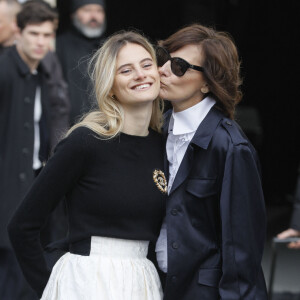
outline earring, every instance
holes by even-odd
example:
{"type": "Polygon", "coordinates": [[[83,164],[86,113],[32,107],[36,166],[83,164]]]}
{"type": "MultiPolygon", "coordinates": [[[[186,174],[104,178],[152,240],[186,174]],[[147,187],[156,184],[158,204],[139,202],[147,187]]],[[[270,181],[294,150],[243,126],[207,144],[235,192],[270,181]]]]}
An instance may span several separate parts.
{"type": "Polygon", "coordinates": [[[114,100],[116,100],[116,96],[114,95],[109,96],[114,100]]]}
{"type": "Polygon", "coordinates": [[[209,92],[209,90],[207,86],[203,87],[202,86],[201,91],[204,95],[205,94],[209,92]]]}

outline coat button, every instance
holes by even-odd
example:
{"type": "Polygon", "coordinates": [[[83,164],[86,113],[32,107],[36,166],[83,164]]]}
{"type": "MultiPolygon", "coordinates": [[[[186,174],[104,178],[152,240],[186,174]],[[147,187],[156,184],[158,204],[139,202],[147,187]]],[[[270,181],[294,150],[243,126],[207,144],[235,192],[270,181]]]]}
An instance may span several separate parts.
{"type": "Polygon", "coordinates": [[[24,99],[24,103],[29,104],[31,103],[31,99],[29,97],[25,97],[24,99]]]}
{"type": "Polygon", "coordinates": [[[22,152],[24,155],[28,155],[29,153],[29,149],[28,148],[24,148],[23,147],[22,152]]]}
{"type": "Polygon", "coordinates": [[[24,126],[25,129],[30,129],[31,126],[29,122],[25,122],[23,126],[24,126]]]}
{"type": "Polygon", "coordinates": [[[172,244],[172,248],[174,249],[178,249],[179,247],[178,243],[174,242],[172,244]]]}
{"type": "Polygon", "coordinates": [[[19,174],[19,177],[20,181],[24,182],[25,181],[27,176],[26,175],[26,174],[22,172],[22,173],[19,174]]]}
{"type": "Polygon", "coordinates": [[[177,216],[178,214],[178,210],[174,208],[171,210],[171,214],[174,216],[177,216]]]}
{"type": "Polygon", "coordinates": [[[175,275],[171,277],[171,281],[174,283],[178,282],[177,281],[177,275],[176,277],[175,275]]]}

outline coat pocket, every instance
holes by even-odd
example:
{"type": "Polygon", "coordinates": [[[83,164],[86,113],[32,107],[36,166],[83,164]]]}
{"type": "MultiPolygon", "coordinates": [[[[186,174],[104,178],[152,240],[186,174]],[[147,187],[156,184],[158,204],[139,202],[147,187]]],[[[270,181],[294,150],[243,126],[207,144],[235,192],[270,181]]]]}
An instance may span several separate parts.
{"type": "Polygon", "coordinates": [[[204,178],[206,179],[189,179],[187,183],[186,190],[193,195],[200,198],[205,198],[213,195],[217,193],[216,180],[217,179],[210,178],[212,179],[208,179],[204,178]]]}
{"type": "Polygon", "coordinates": [[[222,270],[220,269],[200,269],[199,271],[198,282],[199,284],[211,287],[217,287],[219,286],[219,282],[221,278],[222,274],[222,270]]]}

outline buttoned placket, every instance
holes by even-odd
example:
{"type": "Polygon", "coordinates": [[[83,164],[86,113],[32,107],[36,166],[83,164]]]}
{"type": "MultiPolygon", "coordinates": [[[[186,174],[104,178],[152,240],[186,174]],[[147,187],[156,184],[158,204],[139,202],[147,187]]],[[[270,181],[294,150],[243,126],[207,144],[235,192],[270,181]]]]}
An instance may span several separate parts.
{"type": "Polygon", "coordinates": [[[188,140],[188,135],[186,134],[183,134],[179,135],[173,135],[172,138],[174,139],[172,155],[169,159],[169,173],[170,175],[168,187],[168,194],[169,194],[176,176],[178,169],[179,165],[178,156],[178,152],[184,145],[188,140]]]}
{"type": "MultiPolygon", "coordinates": [[[[197,129],[216,101],[212,99],[208,97],[190,109],[194,110],[183,113],[183,116],[179,116],[175,114],[171,116],[168,129],[168,138],[166,147],[169,166],[168,195],[170,194],[175,178],[183,158],[190,143],[197,129]],[[178,133],[175,136],[172,132],[178,133]],[[188,120],[193,122],[185,122],[188,120]]],[[[170,240],[170,244],[168,244],[167,237],[168,236],[167,231],[166,220],[164,220],[162,226],[160,234],[156,245],[157,259],[159,267],[163,272],[167,273],[168,269],[168,247],[171,247],[175,251],[179,250],[181,243],[175,235],[170,240]]],[[[179,215],[182,217],[182,212],[178,206],[175,205],[170,207],[170,211],[167,212],[167,217],[169,212],[171,217],[169,224],[177,224],[179,215]]],[[[176,283],[178,274],[170,274],[171,282],[176,283]]],[[[169,201],[172,201],[172,196],[169,201]]]]}

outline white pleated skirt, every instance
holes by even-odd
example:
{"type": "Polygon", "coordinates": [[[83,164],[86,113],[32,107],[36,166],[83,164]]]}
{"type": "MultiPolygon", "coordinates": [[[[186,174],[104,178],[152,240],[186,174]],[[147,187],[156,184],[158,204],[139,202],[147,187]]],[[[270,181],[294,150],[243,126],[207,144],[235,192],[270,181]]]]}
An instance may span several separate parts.
{"type": "Polygon", "coordinates": [[[43,293],[41,300],[161,300],[163,296],[160,280],[156,269],[152,262],[146,258],[148,251],[148,241],[139,241],[100,237],[91,237],[91,250],[89,256],[85,256],[67,253],[60,258],[54,266],[51,275],[43,293]]]}

